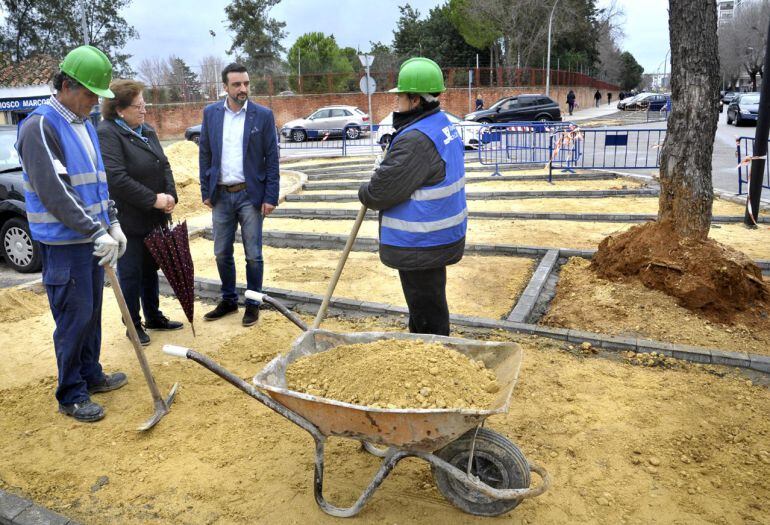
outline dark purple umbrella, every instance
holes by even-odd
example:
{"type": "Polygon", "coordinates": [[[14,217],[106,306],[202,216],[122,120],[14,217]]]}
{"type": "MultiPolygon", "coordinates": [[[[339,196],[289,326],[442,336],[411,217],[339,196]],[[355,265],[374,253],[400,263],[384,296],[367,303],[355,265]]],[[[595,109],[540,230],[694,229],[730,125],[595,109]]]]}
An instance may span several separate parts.
{"type": "Polygon", "coordinates": [[[144,240],[145,244],[163,273],[179,301],[195,335],[193,320],[194,308],[194,271],[193,262],[190,250],[188,232],[186,221],[169,228],[166,224],[153,230],[144,240]]]}

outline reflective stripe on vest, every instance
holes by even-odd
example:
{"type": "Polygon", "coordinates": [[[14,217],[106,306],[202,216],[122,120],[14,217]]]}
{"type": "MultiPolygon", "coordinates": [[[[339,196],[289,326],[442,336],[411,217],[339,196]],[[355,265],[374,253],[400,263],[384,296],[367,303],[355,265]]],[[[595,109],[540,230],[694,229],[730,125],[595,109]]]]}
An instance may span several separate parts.
{"type": "MultiPolygon", "coordinates": [[[[43,121],[51,125],[55,131],[60,143],[67,165],[66,167],[48,151],[50,161],[61,182],[61,192],[67,192],[65,181],[71,186],[84,206],[83,215],[95,222],[109,227],[109,210],[111,203],[108,190],[106,173],[99,150],[98,139],[91,123],[87,121],[85,125],[97,153],[97,161],[96,165],[78,135],[67,120],[48,104],[38,107],[32,114],[41,115],[39,132],[43,134],[43,121]]],[[[37,241],[49,243],[59,243],[87,239],[87,236],[73,230],[61,223],[43,204],[31,184],[26,172],[23,173],[26,210],[32,237],[37,241]]]]}
{"type": "Polygon", "coordinates": [[[465,236],[467,227],[467,212],[465,194],[464,146],[456,130],[443,113],[439,112],[428,117],[423,118],[399,131],[391,142],[391,147],[408,131],[417,130],[430,138],[444,162],[446,170],[445,178],[441,183],[430,186],[424,186],[414,191],[409,200],[383,211],[381,223],[380,234],[382,244],[400,247],[429,247],[445,245],[459,241],[465,236]]]}

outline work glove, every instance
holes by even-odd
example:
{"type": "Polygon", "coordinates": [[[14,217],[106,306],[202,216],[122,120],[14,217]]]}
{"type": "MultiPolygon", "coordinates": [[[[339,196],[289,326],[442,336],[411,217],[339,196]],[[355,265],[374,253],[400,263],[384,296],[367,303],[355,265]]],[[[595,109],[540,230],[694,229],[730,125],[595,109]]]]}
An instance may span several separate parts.
{"type": "Polygon", "coordinates": [[[127,239],[122,230],[119,223],[116,223],[109,227],[109,235],[119,243],[119,247],[118,258],[123,256],[127,248],[127,239]]]}
{"type": "Polygon", "coordinates": [[[113,237],[107,233],[104,233],[94,240],[94,250],[93,255],[96,257],[100,257],[99,265],[111,264],[109,266],[116,267],[120,247],[119,243],[113,237]]]}
{"type": "Polygon", "coordinates": [[[383,159],[383,155],[382,154],[378,154],[375,158],[373,166],[373,171],[376,171],[379,167],[383,159]]]}

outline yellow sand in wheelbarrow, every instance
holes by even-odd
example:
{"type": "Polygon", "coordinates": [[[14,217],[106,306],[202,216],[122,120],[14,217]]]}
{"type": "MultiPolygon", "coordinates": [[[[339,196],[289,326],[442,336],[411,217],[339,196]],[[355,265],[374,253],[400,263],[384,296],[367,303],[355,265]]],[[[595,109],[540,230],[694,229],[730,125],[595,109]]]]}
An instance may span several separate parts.
{"type": "Polygon", "coordinates": [[[410,456],[429,461],[438,488],[448,500],[462,510],[474,515],[494,516],[509,512],[524,499],[545,493],[551,481],[544,468],[528,461],[517,447],[502,435],[483,427],[486,417],[507,412],[522,360],[522,349],[513,342],[487,342],[422,334],[373,332],[340,334],[317,329],[358,229],[354,228],[312,330],[301,320],[278,301],[264,294],[247,292],[247,297],[272,305],[304,331],[288,352],[275,358],[253,378],[253,386],[203,355],[190,349],[167,345],[163,352],[195,361],[305,430],[313,437],[316,446],[314,489],[315,501],[328,514],[339,517],[348,517],[356,515],[400,460],[410,456]],[[373,342],[381,339],[418,340],[443,345],[484,363],[496,376],[501,389],[491,405],[482,410],[460,409],[383,409],[341,402],[287,389],[286,370],[297,359],[342,345],[373,342]],[[341,509],[330,504],[323,498],[324,450],[326,439],[331,436],[360,440],[365,450],[383,459],[381,467],[353,506],[341,509]],[[532,471],[542,478],[538,486],[531,486],[532,471]]]}

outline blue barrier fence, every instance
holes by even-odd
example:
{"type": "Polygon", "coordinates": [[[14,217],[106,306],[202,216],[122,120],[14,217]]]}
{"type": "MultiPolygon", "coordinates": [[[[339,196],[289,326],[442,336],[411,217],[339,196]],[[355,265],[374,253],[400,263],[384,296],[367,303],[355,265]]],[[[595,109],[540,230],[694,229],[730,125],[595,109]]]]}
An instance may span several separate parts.
{"type": "MultiPolygon", "coordinates": [[[[482,125],[478,132],[478,157],[481,165],[495,165],[494,175],[499,175],[499,166],[504,165],[516,165],[539,164],[545,165],[553,156],[553,146],[551,138],[555,132],[569,129],[575,125],[568,122],[513,122],[509,123],[482,125]]],[[[575,155],[566,148],[557,154],[566,160],[575,155]]]]}
{"type": "MultiPolygon", "coordinates": [[[[745,165],[741,165],[741,160],[745,158],[754,156],[754,146],[755,138],[751,137],[741,137],[736,140],[736,154],[739,164],[737,169],[738,173],[738,194],[740,195],[745,193],[743,186],[748,185],[750,172],[750,164],[745,165]]],[[[764,177],[762,187],[766,189],[770,189],[770,164],[766,160],[765,164],[764,177]]]]}
{"type": "MultiPolygon", "coordinates": [[[[283,150],[321,150],[325,153],[337,153],[341,156],[346,156],[348,146],[359,144],[368,144],[370,126],[346,126],[342,128],[318,129],[283,129],[279,131],[279,147],[283,150]]],[[[371,126],[374,134],[378,126],[371,126]]]]}

